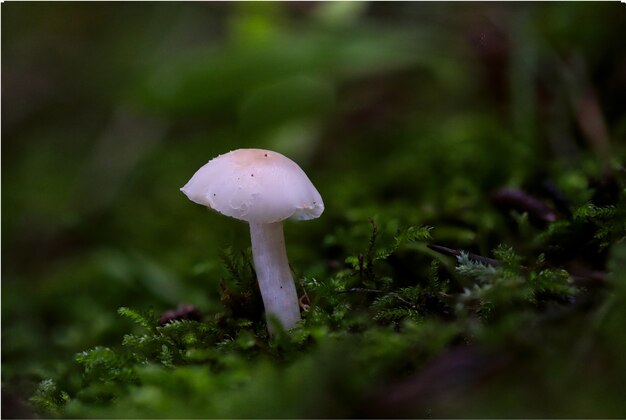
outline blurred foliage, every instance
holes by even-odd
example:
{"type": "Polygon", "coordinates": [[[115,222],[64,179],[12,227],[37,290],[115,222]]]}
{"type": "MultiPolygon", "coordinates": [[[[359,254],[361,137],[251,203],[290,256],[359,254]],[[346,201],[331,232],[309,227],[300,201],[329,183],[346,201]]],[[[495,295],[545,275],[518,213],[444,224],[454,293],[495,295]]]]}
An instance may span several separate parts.
{"type": "Polygon", "coordinates": [[[8,3],[2,4],[2,137],[2,406],[6,417],[387,417],[624,417],[626,336],[626,176],[622,167],[626,153],[626,43],[626,10],[617,3],[448,4],[327,2],[317,3],[8,3]],[[200,166],[217,154],[243,147],[273,148],[300,163],[325,199],[326,211],[319,220],[285,225],[288,252],[303,307],[303,323],[296,330],[269,338],[251,261],[247,226],[190,203],[178,190],[200,166]],[[525,209],[495,205],[493,193],[505,186],[547,204],[557,220],[543,220],[525,209]],[[159,322],[159,314],[183,304],[195,305],[202,317],[159,322]],[[441,244],[459,251],[454,258],[433,251],[426,244],[441,244]]]}

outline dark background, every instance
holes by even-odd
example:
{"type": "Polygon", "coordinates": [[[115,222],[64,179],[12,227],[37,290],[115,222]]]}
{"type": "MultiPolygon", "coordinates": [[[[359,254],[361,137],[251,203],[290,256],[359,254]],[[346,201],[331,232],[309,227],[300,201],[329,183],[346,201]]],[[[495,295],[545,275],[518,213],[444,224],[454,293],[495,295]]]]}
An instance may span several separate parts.
{"type": "MultiPolygon", "coordinates": [[[[519,236],[491,206],[489,196],[499,186],[525,187],[538,179],[551,178],[573,203],[581,205],[593,197],[589,180],[603,177],[624,160],[626,129],[626,10],[616,3],[254,3],[4,3],[2,7],[2,387],[4,416],[31,415],[28,399],[40,380],[65,375],[75,353],[99,345],[117,346],[130,324],[116,315],[118,306],[151,307],[160,312],[190,302],[207,315],[221,310],[218,282],[225,272],[217,255],[227,246],[239,251],[250,245],[246,225],[192,204],[178,191],[199,167],[218,154],[244,147],[268,148],[283,153],[301,164],[324,198],[327,210],[319,220],[285,226],[290,263],[309,279],[329,277],[329,264],[342,263],[351,245],[366,248],[369,216],[386,226],[432,225],[434,239],[486,255],[503,241],[524,253],[535,230],[519,236]]],[[[616,415],[620,408],[591,397],[582,411],[519,410],[520,415],[616,415]]],[[[459,415],[512,415],[504,397],[504,411],[485,411],[486,396],[459,415]]],[[[564,407],[576,403],[559,394],[564,407]]],[[[79,390],[78,380],[66,387],[79,390]]],[[[78,416],[97,413],[77,410],[78,416]]]]}

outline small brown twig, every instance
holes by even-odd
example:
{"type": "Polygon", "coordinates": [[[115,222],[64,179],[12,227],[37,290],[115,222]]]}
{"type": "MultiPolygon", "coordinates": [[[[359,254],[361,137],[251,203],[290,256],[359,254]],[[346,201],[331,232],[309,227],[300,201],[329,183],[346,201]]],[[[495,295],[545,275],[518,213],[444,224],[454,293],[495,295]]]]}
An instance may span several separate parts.
{"type": "Polygon", "coordinates": [[[308,295],[304,286],[304,282],[300,279],[299,278],[299,282],[303,292],[303,294],[299,299],[299,305],[304,311],[308,311],[310,307],[311,303],[311,301],[308,295]]]}
{"type": "Polygon", "coordinates": [[[457,258],[465,253],[471,261],[479,263],[490,266],[499,266],[502,264],[501,261],[467,252],[438,245],[428,244],[427,243],[427,247],[435,251],[445,255],[452,256],[457,258]]]}
{"type": "Polygon", "coordinates": [[[521,190],[513,188],[502,188],[491,194],[491,201],[496,205],[504,209],[528,213],[531,219],[545,223],[553,222],[557,220],[557,214],[548,206],[545,203],[521,190]]]}
{"type": "Polygon", "coordinates": [[[173,310],[169,310],[163,313],[160,317],[158,322],[159,326],[163,326],[171,322],[179,320],[189,320],[200,321],[202,316],[199,310],[193,305],[180,305],[177,309],[173,310]]]}

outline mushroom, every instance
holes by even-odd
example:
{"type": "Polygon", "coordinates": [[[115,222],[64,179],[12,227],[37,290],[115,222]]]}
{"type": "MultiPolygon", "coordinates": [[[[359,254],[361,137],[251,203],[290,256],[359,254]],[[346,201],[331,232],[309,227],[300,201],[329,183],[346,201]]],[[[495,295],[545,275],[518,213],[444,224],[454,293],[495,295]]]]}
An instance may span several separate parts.
{"type": "Polygon", "coordinates": [[[307,220],[318,218],[324,210],[323,200],[303,170],[293,161],[279,153],[260,149],[239,149],[214,158],[199,169],[181,190],[191,201],[208,207],[220,213],[249,223],[254,264],[268,322],[268,329],[271,335],[276,331],[270,320],[274,316],[285,330],[293,328],[300,319],[299,303],[286,252],[282,223],[284,219],[307,220]]]}

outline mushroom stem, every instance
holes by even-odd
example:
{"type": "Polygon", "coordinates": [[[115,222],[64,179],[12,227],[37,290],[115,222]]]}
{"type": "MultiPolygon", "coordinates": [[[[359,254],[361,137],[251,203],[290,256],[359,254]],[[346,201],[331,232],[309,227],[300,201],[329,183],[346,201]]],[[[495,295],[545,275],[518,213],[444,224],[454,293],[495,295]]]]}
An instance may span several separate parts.
{"type": "MultiPolygon", "coordinates": [[[[300,313],[297,293],[288,262],[285,245],[282,222],[264,224],[250,223],[250,230],[253,258],[258,281],[267,317],[275,317],[285,330],[293,328],[300,319],[300,313]]],[[[268,321],[268,329],[271,335],[275,332],[272,323],[268,321]]]]}

